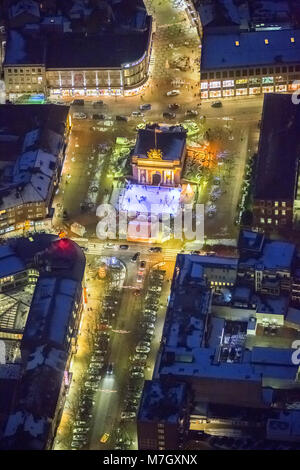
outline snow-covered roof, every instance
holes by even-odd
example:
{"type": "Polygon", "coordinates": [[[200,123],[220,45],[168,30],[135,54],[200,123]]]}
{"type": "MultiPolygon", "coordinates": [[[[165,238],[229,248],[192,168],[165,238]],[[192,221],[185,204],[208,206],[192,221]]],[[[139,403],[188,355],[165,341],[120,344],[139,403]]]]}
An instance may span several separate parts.
{"type": "Polygon", "coordinates": [[[36,1],[32,0],[20,0],[20,1],[14,4],[10,7],[10,17],[15,17],[25,13],[38,17],[40,17],[39,5],[36,1]]]}
{"type": "Polygon", "coordinates": [[[73,311],[76,294],[78,287],[78,282],[70,279],[42,276],[38,280],[25,329],[23,337],[23,341],[27,342],[34,341],[43,341],[63,346],[67,334],[71,316],[73,311]]]}
{"type": "Polygon", "coordinates": [[[12,275],[18,272],[26,269],[24,262],[18,257],[12,247],[3,244],[0,248],[0,278],[12,275]]]}

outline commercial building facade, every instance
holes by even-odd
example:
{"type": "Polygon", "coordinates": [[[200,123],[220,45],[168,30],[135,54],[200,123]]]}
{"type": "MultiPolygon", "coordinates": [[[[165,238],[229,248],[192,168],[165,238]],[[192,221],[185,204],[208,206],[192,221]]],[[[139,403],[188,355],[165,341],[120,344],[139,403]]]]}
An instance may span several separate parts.
{"type": "Polygon", "coordinates": [[[4,414],[0,414],[1,424],[0,449],[39,450],[51,449],[61,415],[67,391],[71,381],[70,364],[75,351],[82,310],[82,284],[85,266],[85,258],[81,249],[72,241],[65,239],[59,239],[53,235],[41,234],[28,238],[17,238],[0,247],[0,278],[1,292],[9,295],[12,291],[16,296],[18,291],[31,283],[33,287],[33,293],[27,313],[23,311],[21,324],[19,311],[11,312],[9,322],[5,323],[5,317],[8,313],[3,314],[0,323],[0,339],[5,342],[7,350],[12,349],[16,352],[17,362],[12,355],[8,355],[6,364],[0,364],[0,395],[2,400],[5,393],[6,377],[11,369],[16,372],[11,378],[10,386],[11,396],[4,414]],[[1,387],[3,376],[5,380],[4,387],[1,387]]]}
{"type": "Polygon", "coordinates": [[[203,37],[201,56],[201,84],[201,99],[229,98],[241,96],[253,96],[268,93],[278,93],[293,92],[300,87],[300,63],[299,59],[300,37],[300,30],[280,30],[276,31],[262,31],[240,32],[236,34],[209,34],[203,37]]]}
{"type": "Polygon", "coordinates": [[[24,94],[38,94],[42,93],[51,97],[78,96],[122,95],[127,96],[138,94],[145,88],[149,75],[149,66],[152,48],[152,18],[148,16],[144,30],[124,33],[105,33],[86,36],[78,33],[63,33],[50,38],[40,37],[12,30],[8,35],[4,65],[4,77],[7,97],[13,100],[24,94]],[[27,53],[21,58],[17,57],[14,50],[19,43],[27,53]]]}

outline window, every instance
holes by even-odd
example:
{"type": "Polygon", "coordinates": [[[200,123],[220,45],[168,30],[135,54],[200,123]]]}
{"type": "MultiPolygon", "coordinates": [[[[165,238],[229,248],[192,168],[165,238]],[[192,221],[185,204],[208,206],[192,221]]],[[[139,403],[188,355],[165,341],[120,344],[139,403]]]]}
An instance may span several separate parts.
{"type": "Polygon", "coordinates": [[[286,210],[282,210],[282,215],[286,215],[286,210]]]}
{"type": "Polygon", "coordinates": [[[267,221],[268,224],[271,224],[272,222],[272,218],[268,218],[267,221]]]}
{"type": "Polygon", "coordinates": [[[234,71],[229,71],[229,77],[234,77],[234,71]]]}
{"type": "Polygon", "coordinates": [[[280,67],[276,67],[275,70],[276,73],[280,73],[281,71],[280,67]]]}
{"type": "Polygon", "coordinates": [[[262,74],[267,74],[267,68],[263,68],[262,70],[262,74]]]}
{"type": "Polygon", "coordinates": [[[294,43],[295,42],[295,38],[293,37],[290,38],[291,43],[294,43]]]}
{"type": "Polygon", "coordinates": [[[214,72],[210,72],[209,74],[209,78],[214,78],[214,72]]]}
{"type": "Polygon", "coordinates": [[[244,76],[247,76],[248,74],[248,72],[245,68],[242,72],[243,77],[244,76]]]}
{"type": "Polygon", "coordinates": [[[227,78],[228,74],[227,71],[223,71],[222,73],[222,77],[225,78],[227,78]]]}
{"type": "Polygon", "coordinates": [[[221,86],[221,82],[219,81],[212,81],[209,86],[211,89],[214,88],[220,88],[221,86]]]}
{"type": "Polygon", "coordinates": [[[235,45],[238,47],[240,45],[239,41],[235,41],[235,45]]]}
{"type": "Polygon", "coordinates": [[[277,209],[274,211],[275,215],[278,215],[279,211],[277,209]]]}
{"type": "Polygon", "coordinates": [[[254,69],[250,69],[249,71],[249,75],[252,76],[254,75],[254,69]]]}
{"type": "Polygon", "coordinates": [[[240,77],[241,75],[241,71],[240,70],[236,70],[236,74],[235,72],[236,77],[240,77]]]}
{"type": "Polygon", "coordinates": [[[264,224],[265,223],[265,219],[264,218],[260,218],[260,223],[264,224]]]}
{"type": "Polygon", "coordinates": [[[270,69],[269,67],[269,73],[272,74],[274,73],[274,70],[272,66],[270,69]]]}
{"type": "Polygon", "coordinates": [[[223,87],[230,87],[234,86],[234,80],[227,80],[223,81],[223,87]]]}
{"type": "Polygon", "coordinates": [[[274,201],[276,202],[274,203],[275,207],[278,207],[278,203],[279,205],[278,201],[274,201]]]}
{"type": "Polygon", "coordinates": [[[282,67],[282,72],[285,73],[287,72],[287,67],[283,66],[285,67],[282,67]]]}
{"type": "Polygon", "coordinates": [[[281,206],[282,204],[282,207],[286,207],[286,202],[282,202],[281,206]]]}
{"type": "Polygon", "coordinates": [[[269,44],[269,40],[266,38],[264,41],[267,46],[269,44]]]}
{"type": "Polygon", "coordinates": [[[256,71],[256,75],[260,75],[260,68],[257,68],[256,71]]]}
{"type": "Polygon", "coordinates": [[[289,66],[288,69],[289,72],[293,72],[294,71],[294,67],[293,66],[289,66]]]}
{"type": "Polygon", "coordinates": [[[201,73],[201,78],[206,80],[208,76],[208,74],[206,73],[201,73]]]}

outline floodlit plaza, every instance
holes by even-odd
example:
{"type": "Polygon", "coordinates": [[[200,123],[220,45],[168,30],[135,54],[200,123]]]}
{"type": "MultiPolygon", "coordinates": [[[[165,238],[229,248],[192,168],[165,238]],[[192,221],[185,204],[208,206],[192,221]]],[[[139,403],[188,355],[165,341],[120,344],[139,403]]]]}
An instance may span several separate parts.
{"type": "Polygon", "coordinates": [[[119,202],[119,211],[124,211],[142,214],[151,214],[155,215],[168,214],[172,216],[175,216],[180,206],[181,196],[181,188],[167,187],[146,186],[142,185],[130,184],[121,192],[119,202]]]}

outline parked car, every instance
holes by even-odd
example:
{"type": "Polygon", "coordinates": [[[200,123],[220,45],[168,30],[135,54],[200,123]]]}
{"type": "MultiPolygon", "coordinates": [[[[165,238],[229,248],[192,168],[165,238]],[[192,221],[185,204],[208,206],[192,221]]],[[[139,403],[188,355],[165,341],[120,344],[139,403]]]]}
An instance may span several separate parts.
{"type": "Polygon", "coordinates": [[[146,266],[146,261],[141,261],[140,264],[139,268],[142,272],[145,268],[146,266]]]}
{"type": "Polygon", "coordinates": [[[222,102],[220,101],[216,101],[212,103],[211,106],[211,107],[218,108],[222,107],[222,102]]]}
{"type": "Polygon", "coordinates": [[[73,119],[82,120],[87,118],[87,115],[84,113],[80,112],[77,112],[73,113],[73,119]]]}
{"type": "Polygon", "coordinates": [[[192,110],[188,110],[185,112],[185,116],[188,117],[194,117],[198,115],[198,111],[196,110],[194,110],[190,109],[192,110]]]}
{"type": "Polygon", "coordinates": [[[107,117],[103,114],[93,114],[92,117],[93,120],[105,120],[106,118],[107,117]]]}
{"type": "Polygon", "coordinates": [[[135,349],[137,353],[142,353],[146,354],[150,352],[150,347],[142,346],[137,346],[136,349],[135,349]]]}
{"type": "Polygon", "coordinates": [[[134,111],[130,114],[134,117],[142,117],[145,115],[140,111],[134,111]]]}
{"type": "Polygon", "coordinates": [[[136,262],[138,259],[140,255],[140,252],[136,252],[132,257],[131,260],[132,262],[136,262]]]}
{"type": "Polygon", "coordinates": [[[135,419],[136,415],[136,413],[132,412],[122,412],[121,415],[121,420],[131,420],[135,419]]]}
{"type": "Polygon", "coordinates": [[[171,90],[167,92],[166,95],[167,96],[176,96],[180,94],[180,91],[178,90],[171,90]]]}
{"type": "Polygon", "coordinates": [[[168,112],[164,112],[163,115],[164,118],[170,119],[174,119],[176,116],[176,114],[174,113],[168,112]]]}
{"type": "Polygon", "coordinates": [[[121,245],[118,247],[122,250],[126,250],[130,247],[127,245],[121,245]]]}
{"type": "Polygon", "coordinates": [[[147,110],[151,110],[151,104],[143,104],[139,106],[139,108],[141,111],[145,110],[143,111],[147,110]]]}
{"type": "Polygon", "coordinates": [[[93,107],[102,107],[104,104],[105,103],[101,100],[97,101],[95,101],[92,103],[93,107]]]}
{"type": "Polygon", "coordinates": [[[84,103],[84,99],[74,99],[72,103],[72,105],[79,105],[83,106],[85,102],[84,103]]]}

